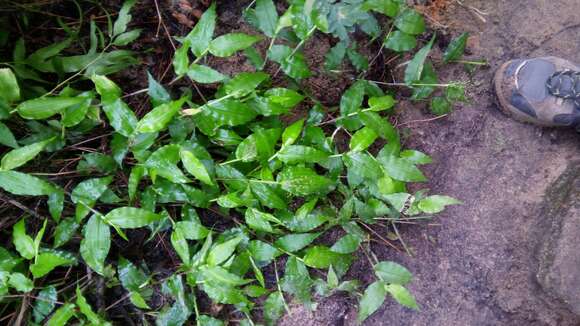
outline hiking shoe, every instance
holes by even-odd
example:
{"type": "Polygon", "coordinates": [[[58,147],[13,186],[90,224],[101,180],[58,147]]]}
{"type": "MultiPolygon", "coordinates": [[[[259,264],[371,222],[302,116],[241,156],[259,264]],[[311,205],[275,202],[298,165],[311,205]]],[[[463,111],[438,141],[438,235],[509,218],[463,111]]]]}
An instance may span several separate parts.
{"type": "Polygon", "coordinates": [[[494,80],[495,89],[500,109],[517,120],[543,126],[563,126],[576,127],[580,132],[580,66],[576,65],[569,61],[555,57],[543,57],[525,60],[513,60],[504,64],[497,70],[494,80]]]}

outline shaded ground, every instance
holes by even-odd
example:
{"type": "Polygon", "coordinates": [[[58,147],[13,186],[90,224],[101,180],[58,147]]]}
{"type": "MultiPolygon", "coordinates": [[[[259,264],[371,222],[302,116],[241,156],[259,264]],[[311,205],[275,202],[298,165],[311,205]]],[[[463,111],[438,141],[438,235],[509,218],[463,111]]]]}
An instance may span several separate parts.
{"type": "MultiPolygon", "coordinates": [[[[403,229],[403,237],[416,254],[413,258],[377,247],[381,258],[403,262],[416,276],[411,288],[422,308],[418,314],[390,302],[365,323],[372,325],[580,325],[580,320],[544,294],[536,280],[537,264],[536,253],[546,230],[541,215],[545,192],[573,160],[580,158],[580,136],[571,131],[543,129],[514,122],[497,111],[490,85],[492,73],[503,61],[513,58],[556,54],[580,63],[580,16],[572,9],[578,6],[577,0],[546,1],[542,0],[471,0],[462,2],[486,12],[485,22],[477,18],[471,10],[456,4],[450,6],[445,19],[439,22],[448,26],[453,34],[466,29],[472,33],[470,49],[473,58],[484,57],[491,63],[491,69],[480,71],[470,81],[471,103],[457,110],[444,120],[410,124],[410,146],[424,150],[434,157],[434,163],[427,172],[431,181],[429,185],[436,193],[445,193],[462,199],[466,204],[448,210],[436,220],[439,226],[414,226],[403,229]]],[[[333,297],[321,303],[314,314],[297,307],[281,324],[287,325],[352,325],[355,319],[355,308],[351,300],[341,297],[333,297]]],[[[403,121],[430,118],[409,104],[401,107],[403,121]]],[[[452,80],[466,76],[460,67],[447,69],[442,80],[452,80]]],[[[360,270],[363,277],[371,272],[360,270]]]]}

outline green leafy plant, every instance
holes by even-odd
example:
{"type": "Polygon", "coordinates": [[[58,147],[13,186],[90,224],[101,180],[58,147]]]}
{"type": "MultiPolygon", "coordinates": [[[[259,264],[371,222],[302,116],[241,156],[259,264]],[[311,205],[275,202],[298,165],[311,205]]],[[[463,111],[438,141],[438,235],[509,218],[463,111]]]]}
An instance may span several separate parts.
{"type": "MultiPolygon", "coordinates": [[[[420,308],[406,287],[413,277],[406,268],[394,262],[380,261],[372,251],[373,224],[386,227],[398,234],[397,224],[408,219],[427,219],[460,201],[443,195],[428,195],[426,189],[411,193],[406,184],[428,181],[418,166],[432,162],[429,156],[416,150],[403,149],[398,132],[388,119],[398,101],[372,81],[358,79],[344,92],[334,117],[326,117],[329,110],[301,88],[299,81],[311,74],[301,48],[317,30],[341,39],[327,56],[327,68],[339,65],[345,55],[362,71],[366,68],[348,37],[357,25],[374,39],[382,33],[371,11],[389,16],[392,24],[383,45],[394,51],[412,51],[425,27],[422,16],[399,0],[379,0],[332,2],[294,1],[280,17],[272,0],[258,0],[244,13],[265,36],[233,32],[214,36],[217,16],[215,3],[207,9],[191,32],[181,38],[172,62],[176,77],[170,84],[187,77],[197,84],[218,84],[216,94],[202,102],[189,90],[176,95],[148,74],[148,96],[152,109],[140,117],[127,102],[122,89],[106,75],[124,68],[130,61],[107,61],[109,47],[125,45],[139,37],[139,30],[127,31],[133,0],[124,4],[106,36],[90,22],[90,50],[75,68],[62,71],[72,75],[59,82],[54,91],[43,94],[24,92],[29,79],[23,69],[33,74],[52,73],[48,66],[73,60],[60,54],[70,43],[59,44],[39,65],[27,59],[0,69],[0,95],[5,113],[0,128],[0,144],[9,147],[0,161],[0,188],[14,196],[46,197],[51,220],[35,215],[43,224],[36,233],[31,232],[31,217],[20,218],[13,226],[11,246],[0,247],[0,294],[37,292],[31,319],[36,324],[63,325],[74,318],[91,324],[108,325],[103,311],[95,312],[86,294],[95,278],[106,281],[106,287],[121,287],[132,306],[154,318],[157,325],[180,325],[193,318],[199,326],[224,324],[204,310],[197,298],[204,297],[214,304],[229,305],[243,316],[242,324],[253,324],[259,301],[264,322],[273,325],[287,309],[290,298],[313,308],[313,292],[322,297],[340,291],[361,297],[357,321],[362,322],[380,307],[388,296],[409,309],[420,308]],[[67,184],[31,172],[32,163],[48,152],[57,153],[98,125],[107,124],[113,131],[103,135],[104,149],[77,156],[76,173],[83,178],[67,184]],[[129,261],[122,252],[111,251],[115,242],[131,241],[135,230],[149,229],[150,239],[166,236],[179,262],[169,275],[156,275],[144,261],[129,261]],[[254,63],[255,71],[228,76],[207,65],[207,56],[228,57],[242,51],[254,63]],[[72,267],[82,263],[94,278],[68,292],[47,276],[63,266],[72,267]],[[348,279],[348,271],[355,258],[368,259],[374,270],[374,281],[363,290],[357,280],[348,279]],[[297,81],[296,86],[275,86],[271,75],[264,71],[266,60],[274,61],[285,74],[297,81]],[[17,138],[9,126],[14,121],[24,122],[30,135],[17,138]],[[73,77],[87,77],[93,87],[72,88],[73,77]],[[166,298],[162,307],[153,307],[152,296],[157,290],[166,298]],[[252,46],[269,37],[265,58],[252,46]],[[330,245],[326,233],[338,229],[342,236],[330,245]],[[293,115],[294,108],[311,107],[307,115],[293,115]],[[279,39],[298,41],[294,47],[275,42],[279,39]],[[99,37],[102,51],[96,52],[99,37]]],[[[407,64],[404,83],[414,89],[413,99],[430,97],[437,81],[427,57],[434,43],[434,37],[407,64]]],[[[445,113],[453,101],[464,100],[462,87],[446,84],[444,97],[431,99],[434,113],[445,113]]],[[[445,53],[446,62],[460,59],[467,36],[460,36],[445,53]]]]}

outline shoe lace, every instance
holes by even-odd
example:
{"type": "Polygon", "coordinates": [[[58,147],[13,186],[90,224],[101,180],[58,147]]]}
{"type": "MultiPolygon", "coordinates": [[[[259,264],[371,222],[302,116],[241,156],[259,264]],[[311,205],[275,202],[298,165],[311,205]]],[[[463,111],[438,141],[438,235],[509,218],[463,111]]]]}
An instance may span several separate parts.
{"type": "Polygon", "coordinates": [[[546,86],[550,94],[556,97],[573,100],[576,106],[576,107],[580,109],[580,71],[566,70],[556,71],[547,81],[546,86]]]}

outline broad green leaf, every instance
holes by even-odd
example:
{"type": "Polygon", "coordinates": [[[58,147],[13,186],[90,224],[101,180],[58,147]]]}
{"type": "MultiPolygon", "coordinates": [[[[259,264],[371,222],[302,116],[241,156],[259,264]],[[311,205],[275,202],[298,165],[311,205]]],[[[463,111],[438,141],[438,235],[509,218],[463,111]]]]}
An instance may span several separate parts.
{"type": "Polygon", "coordinates": [[[309,168],[298,166],[287,166],[278,176],[278,181],[284,190],[298,196],[307,196],[312,194],[323,195],[331,191],[335,188],[335,181],[323,176],[319,175],[313,170],[309,168]]]}
{"type": "Polygon", "coordinates": [[[274,38],[277,31],[278,17],[275,5],[272,0],[257,0],[256,3],[256,9],[255,7],[257,18],[259,16],[258,25],[261,31],[267,36],[271,38],[274,38]]]}
{"type": "Polygon", "coordinates": [[[285,302],[283,297],[280,292],[277,291],[270,294],[264,302],[263,309],[264,318],[266,322],[266,324],[270,325],[274,325],[279,318],[283,315],[285,307],[285,302]]]}
{"type": "Polygon", "coordinates": [[[6,249],[2,247],[0,247],[0,272],[8,272],[12,271],[12,269],[22,261],[22,259],[15,256],[9,251],[6,249]]]}
{"type": "Polygon", "coordinates": [[[405,70],[405,75],[404,79],[406,84],[409,85],[421,80],[421,78],[425,63],[425,61],[433,45],[435,39],[435,35],[429,43],[417,52],[413,58],[408,64],[405,70]]]}
{"type": "Polygon", "coordinates": [[[218,71],[211,68],[207,66],[195,64],[191,64],[187,71],[187,76],[198,83],[202,83],[207,84],[220,82],[226,80],[228,77],[218,71]]]}
{"type": "Polygon", "coordinates": [[[200,270],[203,276],[204,280],[210,281],[218,284],[222,284],[225,286],[237,286],[244,285],[251,282],[251,280],[246,280],[235,274],[228,272],[225,268],[218,266],[201,266],[200,270]]]}
{"type": "Polygon", "coordinates": [[[229,258],[234,252],[237,246],[243,238],[237,237],[220,244],[215,245],[209,252],[207,258],[207,264],[211,266],[219,265],[229,258]]]}
{"type": "Polygon", "coordinates": [[[285,273],[281,283],[281,286],[284,291],[292,295],[301,302],[310,302],[311,298],[311,289],[312,282],[307,268],[302,261],[298,260],[298,258],[292,256],[287,259],[285,269],[285,273]]]}
{"type": "Polygon", "coordinates": [[[175,229],[180,229],[185,238],[189,240],[199,240],[205,238],[209,234],[209,230],[202,225],[200,221],[196,220],[190,221],[180,221],[175,224],[175,229]]]}
{"type": "Polygon", "coordinates": [[[98,75],[93,75],[91,79],[95,85],[97,92],[101,97],[101,101],[105,104],[109,104],[115,101],[121,97],[122,91],[113,81],[104,76],[98,75]]]}
{"type": "Polygon", "coordinates": [[[54,250],[43,250],[36,258],[34,264],[30,265],[30,270],[34,278],[39,278],[44,276],[55,268],[59,266],[68,266],[76,264],[77,262],[76,258],[72,254],[65,252],[54,250]]]}
{"type": "Polygon", "coordinates": [[[416,36],[407,34],[397,30],[388,35],[389,36],[385,39],[384,46],[389,49],[393,50],[397,52],[406,52],[411,50],[415,48],[417,44],[416,36]]]}
{"type": "Polygon", "coordinates": [[[75,218],[67,218],[60,221],[56,227],[54,233],[54,243],[52,247],[57,248],[63,245],[69,241],[74,235],[78,229],[80,225],[76,222],[75,218]]]}
{"type": "Polygon", "coordinates": [[[148,80],[148,94],[151,99],[153,106],[157,107],[162,104],[171,101],[171,97],[167,90],[158,82],[155,79],[149,72],[147,72],[148,80]]]}
{"type": "Polygon", "coordinates": [[[282,147],[288,146],[293,144],[300,136],[304,123],[304,119],[301,119],[296,121],[287,127],[282,134],[282,147]]]}
{"type": "Polygon", "coordinates": [[[419,307],[416,302],[413,296],[406,288],[401,285],[397,284],[390,284],[386,286],[386,289],[393,297],[398,303],[404,306],[415,310],[419,310],[419,307]]]}
{"type": "Polygon", "coordinates": [[[272,233],[275,232],[269,222],[280,223],[280,221],[270,214],[261,212],[259,210],[252,208],[248,208],[245,213],[245,220],[247,225],[251,228],[257,231],[260,231],[272,233]]]}
{"type": "Polygon", "coordinates": [[[113,26],[112,36],[116,36],[122,34],[127,30],[127,26],[131,20],[132,16],[129,13],[130,10],[136,2],[136,0],[125,0],[118,14],[113,26]]]}
{"type": "Polygon", "coordinates": [[[368,127],[364,127],[358,130],[354,135],[353,133],[351,140],[349,144],[350,150],[353,152],[358,152],[366,150],[369,146],[373,144],[379,135],[373,128],[368,127]]]}
{"type": "Polygon", "coordinates": [[[16,195],[23,195],[36,196],[49,195],[57,190],[54,186],[43,180],[33,176],[24,173],[13,171],[0,171],[0,187],[6,191],[16,195]]]}
{"type": "Polygon", "coordinates": [[[445,98],[440,96],[436,96],[431,99],[430,108],[431,112],[436,115],[442,115],[450,113],[452,109],[452,104],[445,98]]]}
{"type": "Polygon", "coordinates": [[[141,35],[141,29],[135,29],[128,32],[123,33],[117,36],[114,41],[112,45],[119,46],[125,46],[134,41],[141,35]]]}
{"type": "Polygon", "coordinates": [[[104,220],[108,223],[114,226],[121,228],[138,228],[146,226],[154,222],[161,220],[163,216],[147,210],[139,208],[129,207],[120,207],[122,208],[117,208],[111,211],[104,216],[104,220]]]}
{"type": "Polygon", "coordinates": [[[143,133],[152,133],[160,131],[166,128],[169,123],[173,118],[181,109],[182,106],[185,101],[185,98],[179,100],[166,103],[156,107],[145,115],[137,124],[136,128],[136,132],[143,133]]]}
{"type": "Polygon", "coordinates": [[[257,114],[252,108],[245,103],[233,99],[219,100],[208,101],[210,102],[199,108],[202,110],[198,117],[206,117],[213,120],[217,127],[224,125],[234,126],[244,124],[254,119],[257,114]]]}
{"type": "Polygon", "coordinates": [[[191,44],[190,40],[185,40],[181,47],[180,47],[175,51],[172,63],[174,68],[175,74],[179,76],[183,76],[188,72],[189,68],[189,51],[191,44]]]}
{"type": "Polygon", "coordinates": [[[14,225],[13,228],[12,237],[12,241],[16,249],[21,256],[29,260],[35,257],[35,249],[34,240],[30,236],[26,234],[25,223],[25,219],[22,219],[14,225]]]}
{"type": "Polygon", "coordinates": [[[296,252],[304,248],[314,241],[321,233],[303,233],[301,234],[289,234],[282,237],[276,240],[275,245],[281,249],[288,252],[296,252]]]}
{"type": "Polygon", "coordinates": [[[469,33],[465,32],[459,36],[452,40],[444,53],[443,58],[444,63],[448,63],[451,61],[458,60],[463,56],[469,35],[469,33]]]}
{"type": "Polygon", "coordinates": [[[325,69],[330,71],[338,69],[344,59],[346,52],[347,47],[345,42],[338,42],[335,46],[331,48],[325,56],[325,61],[324,65],[325,69]]]}
{"type": "Polygon", "coordinates": [[[373,268],[377,277],[381,280],[387,283],[394,284],[405,285],[409,283],[412,279],[412,274],[404,267],[398,264],[393,262],[388,261],[386,262],[382,262],[375,264],[373,268]]]}
{"type": "Polygon", "coordinates": [[[271,129],[262,129],[258,130],[253,134],[249,136],[237,146],[235,153],[236,158],[245,162],[249,162],[257,160],[261,160],[264,161],[271,157],[274,153],[274,147],[280,136],[281,130],[277,128],[271,129]]]}
{"type": "Polygon", "coordinates": [[[191,50],[195,56],[200,57],[208,48],[214,32],[215,27],[216,15],[216,6],[215,1],[203,14],[200,19],[192,30],[185,38],[191,45],[191,50]]]}
{"type": "Polygon", "coordinates": [[[146,172],[145,167],[141,166],[134,166],[131,170],[130,174],[127,189],[128,187],[128,194],[129,198],[131,201],[135,198],[139,184],[140,181],[145,174],[146,172]]]}
{"type": "Polygon", "coordinates": [[[283,162],[290,164],[303,163],[318,163],[326,161],[330,155],[327,153],[312,147],[300,145],[289,145],[283,147],[278,153],[277,157],[283,162]]]}
{"type": "Polygon", "coordinates": [[[228,57],[234,54],[238,51],[245,49],[251,46],[258,41],[263,40],[261,36],[250,35],[242,33],[229,33],[218,37],[211,41],[209,45],[209,52],[214,55],[218,57],[228,57]]]}
{"type": "Polygon", "coordinates": [[[349,88],[344,92],[341,98],[340,103],[340,112],[342,117],[346,117],[350,114],[354,113],[360,109],[364,97],[365,89],[365,83],[361,81],[357,81],[349,88]]]}
{"type": "Polygon", "coordinates": [[[96,313],[93,310],[86,299],[83,295],[79,287],[77,285],[76,292],[76,303],[80,311],[86,318],[88,322],[92,325],[106,326],[111,324],[105,321],[96,313]]]}
{"type": "Polygon", "coordinates": [[[199,180],[208,185],[212,186],[214,183],[207,169],[201,161],[191,152],[187,150],[182,149],[180,152],[181,161],[182,161],[185,168],[190,174],[194,176],[199,180]]]}
{"type": "Polygon", "coordinates": [[[388,95],[384,96],[374,97],[370,97],[368,101],[369,107],[372,111],[381,111],[390,109],[394,106],[396,102],[392,96],[388,95]]]}
{"type": "Polygon", "coordinates": [[[74,311],[76,306],[74,304],[70,303],[65,303],[65,304],[55,311],[55,312],[48,321],[47,324],[49,326],[63,326],[67,324],[68,320],[74,316],[75,311],[74,311]]]}
{"type": "Polygon", "coordinates": [[[271,262],[282,253],[278,249],[271,245],[265,242],[257,240],[253,240],[249,242],[248,251],[250,255],[255,261],[259,268],[267,265],[271,263],[271,262]]]}
{"type": "Polygon", "coordinates": [[[303,259],[305,264],[310,267],[315,268],[327,268],[331,265],[336,266],[342,264],[346,261],[347,263],[351,258],[351,256],[339,253],[332,251],[329,247],[319,245],[317,246],[310,247],[306,249],[305,257],[304,255],[303,259]]]}
{"type": "Polygon", "coordinates": [[[387,175],[397,180],[408,182],[422,182],[427,180],[423,174],[412,162],[405,159],[398,158],[392,155],[383,155],[379,154],[377,158],[381,163],[387,175]]]}
{"type": "Polygon", "coordinates": [[[428,164],[432,162],[432,158],[427,155],[419,151],[413,150],[405,150],[400,153],[400,157],[405,159],[416,164],[428,164]]]}
{"type": "Polygon", "coordinates": [[[33,290],[34,286],[33,281],[26,277],[24,274],[20,273],[13,273],[9,275],[8,284],[13,288],[20,292],[27,293],[33,290]]]}
{"type": "Polygon", "coordinates": [[[257,182],[251,182],[251,188],[252,192],[259,201],[265,206],[270,208],[279,209],[286,209],[286,200],[280,197],[278,193],[274,189],[273,185],[257,182]]]}
{"type": "Polygon", "coordinates": [[[266,91],[265,94],[269,101],[284,106],[284,107],[291,108],[299,104],[304,98],[304,96],[297,92],[297,91],[285,88],[277,87],[279,88],[272,88],[266,91]]]}
{"type": "Polygon", "coordinates": [[[179,153],[181,149],[181,146],[174,144],[170,144],[162,147],[150,155],[144,165],[149,169],[149,174],[154,181],[156,174],[174,183],[188,183],[190,181],[177,166],[177,164],[180,160],[179,153]]]}
{"type": "Polygon", "coordinates": [[[57,291],[55,287],[51,285],[45,288],[38,292],[37,297],[34,304],[33,312],[34,322],[39,323],[43,321],[54,309],[56,305],[57,297],[57,291]]]}
{"type": "Polygon", "coordinates": [[[358,250],[361,239],[355,235],[347,234],[334,243],[334,245],[330,248],[332,251],[344,254],[349,254],[353,253],[358,250]]]}
{"type": "Polygon", "coordinates": [[[411,98],[413,100],[420,100],[428,98],[436,89],[434,86],[428,86],[430,85],[434,85],[439,83],[439,79],[435,70],[432,63],[426,60],[421,76],[421,80],[417,82],[423,86],[413,86],[413,94],[411,98]]]}
{"type": "Polygon", "coordinates": [[[20,89],[18,83],[14,74],[11,69],[7,68],[2,68],[0,71],[0,98],[1,98],[8,102],[14,102],[20,100],[20,89]]]}
{"type": "Polygon", "coordinates": [[[356,43],[353,43],[352,47],[347,48],[346,52],[347,56],[357,71],[364,71],[368,69],[368,67],[369,63],[367,58],[356,50],[356,43]]]}
{"type": "Polygon", "coordinates": [[[415,35],[422,34],[425,30],[425,23],[423,18],[421,14],[414,10],[409,8],[402,10],[396,18],[394,23],[397,28],[403,32],[407,34],[415,35]]]}
{"type": "Polygon", "coordinates": [[[120,99],[114,101],[103,105],[103,110],[108,119],[110,124],[116,132],[126,137],[130,137],[133,133],[137,125],[138,121],[134,113],[128,105],[120,99]]]}
{"type": "Polygon", "coordinates": [[[372,10],[381,13],[390,17],[395,17],[398,13],[401,5],[401,1],[397,0],[366,0],[363,4],[361,8],[364,10],[372,10]]]}
{"type": "Polygon", "coordinates": [[[199,320],[200,326],[223,326],[225,325],[224,322],[218,319],[205,315],[201,315],[197,318],[198,322],[199,320]]]}
{"type": "Polygon", "coordinates": [[[230,80],[225,84],[225,91],[228,95],[232,95],[237,98],[245,96],[249,94],[253,91],[263,82],[269,78],[269,75],[263,72],[242,72],[237,75],[230,80]]]}
{"type": "Polygon", "coordinates": [[[385,300],[387,295],[386,284],[381,281],[376,281],[368,286],[365,291],[360,301],[357,319],[359,324],[361,323],[376,311],[378,310],[385,300]]]}
{"type": "Polygon", "coordinates": [[[110,176],[109,177],[89,179],[82,182],[74,188],[71,194],[71,200],[77,205],[76,210],[76,219],[78,223],[91,212],[90,208],[92,208],[98,199],[108,190],[108,186],[112,181],[114,177],[110,176]]]}
{"type": "Polygon", "coordinates": [[[450,102],[457,102],[459,101],[464,102],[467,100],[465,96],[465,86],[461,84],[452,84],[445,88],[445,98],[450,102]]]}
{"type": "Polygon", "coordinates": [[[454,198],[447,196],[437,195],[433,195],[420,200],[418,203],[418,208],[423,212],[429,214],[435,214],[440,212],[444,210],[447,205],[453,205],[462,204],[462,202],[454,198]]]}
{"type": "Polygon", "coordinates": [[[118,266],[118,276],[121,283],[124,288],[129,291],[138,291],[142,286],[148,282],[149,278],[144,272],[128,260],[120,256],[118,266]]]}
{"type": "Polygon", "coordinates": [[[382,176],[381,165],[372,157],[368,154],[363,152],[351,152],[346,155],[342,157],[348,169],[349,174],[353,173],[361,178],[369,181],[373,181],[378,179],[382,176]]]}
{"type": "Polygon", "coordinates": [[[0,144],[10,147],[14,148],[18,148],[19,146],[12,132],[4,123],[0,122],[0,144]]]}
{"type": "Polygon", "coordinates": [[[20,116],[25,119],[40,120],[46,119],[58,113],[60,113],[68,107],[79,104],[86,99],[82,97],[62,97],[41,97],[33,99],[20,103],[16,108],[20,116]]]}
{"type": "Polygon", "coordinates": [[[83,234],[84,236],[81,242],[79,251],[86,264],[93,270],[99,274],[104,276],[105,270],[104,263],[109,251],[111,243],[110,229],[108,225],[103,222],[101,216],[93,215],[85,225],[83,234]]]}
{"type": "Polygon", "coordinates": [[[175,228],[171,234],[170,240],[172,245],[176,252],[179,256],[183,263],[187,266],[190,264],[190,258],[189,246],[181,228],[175,228]]]}

